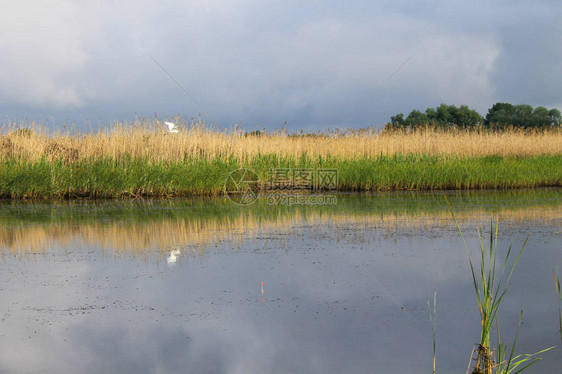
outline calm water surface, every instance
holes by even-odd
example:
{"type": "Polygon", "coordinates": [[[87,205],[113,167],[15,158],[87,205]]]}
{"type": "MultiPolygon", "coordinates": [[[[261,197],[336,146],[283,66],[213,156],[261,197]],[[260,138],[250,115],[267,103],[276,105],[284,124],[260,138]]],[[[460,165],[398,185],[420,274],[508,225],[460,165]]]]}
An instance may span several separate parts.
{"type": "MultiPolygon", "coordinates": [[[[45,204],[0,202],[0,372],[95,373],[112,372],[135,373],[409,373],[432,372],[432,326],[427,313],[426,293],[437,292],[437,369],[439,373],[465,373],[473,345],[479,340],[479,320],[466,252],[441,194],[396,193],[358,196],[340,195],[335,206],[269,206],[264,199],[244,208],[222,200],[187,200],[109,203],[75,202],[45,204]]],[[[488,233],[491,217],[500,217],[500,250],[504,254],[511,241],[518,250],[529,233],[531,237],[513,276],[511,286],[500,312],[503,339],[511,343],[521,308],[524,312],[516,352],[529,353],[561,343],[558,322],[558,305],[552,273],[556,265],[562,266],[562,190],[505,192],[448,193],[474,255],[478,247],[477,227],[488,233]]],[[[527,372],[534,373],[557,373],[562,365],[561,347],[544,354],[544,359],[527,372]]]]}

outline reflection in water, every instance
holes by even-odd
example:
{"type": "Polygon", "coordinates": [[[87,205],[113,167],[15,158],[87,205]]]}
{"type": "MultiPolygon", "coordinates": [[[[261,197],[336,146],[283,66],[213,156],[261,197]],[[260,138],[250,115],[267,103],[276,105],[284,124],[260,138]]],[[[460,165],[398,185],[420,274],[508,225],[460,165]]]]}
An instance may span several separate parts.
{"type": "Polygon", "coordinates": [[[167,258],[167,262],[169,266],[174,266],[181,252],[179,249],[173,249],[175,250],[171,250],[167,258]]]}
{"type": "MultiPolygon", "coordinates": [[[[272,207],[262,203],[243,208],[217,201],[199,201],[38,204],[7,203],[0,206],[0,321],[0,372],[101,373],[105,372],[182,373],[336,373],[393,372],[411,374],[431,370],[432,340],[425,295],[437,291],[437,370],[443,373],[464,372],[473,343],[479,339],[479,322],[466,254],[441,195],[403,193],[366,197],[340,196],[335,207],[272,207]],[[374,276],[405,307],[402,311],[368,274],[374,276]]],[[[530,232],[531,238],[518,264],[501,311],[505,340],[511,341],[521,308],[526,310],[515,353],[533,352],[559,343],[557,306],[552,283],[552,268],[560,262],[561,191],[547,190],[507,193],[452,193],[450,197],[472,248],[478,248],[475,226],[489,226],[490,215],[500,216],[500,248],[504,251],[512,240],[517,249],[530,232]]],[[[530,369],[529,373],[556,372],[562,364],[559,348],[530,369]]]]}
{"type": "MultiPolygon", "coordinates": [[[[391,234],[408,230],[431,232],[440,227],[454,228],[449,210],[440,194],[416,194],[385,194],[368,197],[361,197],[348,195],[340,196],[336,206],[306,206],[284,207],[267,205],[264,199],[253,205],[242,208],[221,200],[199,201],[177,200],[179,201],[136,203],[127,202],[109,203],[78,203],[34,205],[18,203],[8,203],[0,206],[0,246],[13,254],[23,255],[43,252],[55,247],[70,246],[77,242],[90,247],[99,247],[110,251],[113,255],[128,254],[148,258],[155,253],[158,260],[166,259],[168,263],[175,263],[178,255],[169,252],[180,249],[186,255],[203,255],[206,249],[224,240],[237,243],[273,229],[289,230],[304,223],[308,226],[329,225],[337,232],[339,226],[354,224],[385,229],[377,235],[391,234]]],[[[503,221],[531,224],[553,221],[562,216],[562,193],[558,190],[545,190],[538,193],[457,193],[449,197],[460,221],[471,227],[486,225],[490,215],[496,215],[503,221]]]]}

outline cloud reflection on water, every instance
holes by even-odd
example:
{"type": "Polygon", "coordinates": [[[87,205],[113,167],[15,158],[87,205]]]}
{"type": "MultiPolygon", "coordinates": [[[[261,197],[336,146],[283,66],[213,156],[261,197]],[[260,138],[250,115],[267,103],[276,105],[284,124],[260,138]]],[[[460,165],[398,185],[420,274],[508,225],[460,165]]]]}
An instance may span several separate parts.
{"type": "MultiPolygon", "coordinates": [[[[123,214],[107,220],[74,218],[74,224],[50,220],[24,225],[14,219],[1,221],[2,242],[5,247],[0,264],[0,372],[142,372],[253,373],[276,372],[337,373],[388,372],[417,373],[431,367],[431,328],[425,305],[425,292],[437,291],[437,364],[442,372],[463,372],[473,343],[478,340],[478,319],[465,252],[447,212],[442,209],[377,211],[373,214],[354,213],[350,203],[339,211],[298,211],[266,215],[245,210],[226,217],[180,214],[163,217],[158,214],[162,207],[138,214],[135,222],[123,220],[123,214]],[[341,248],[352,253],[406,308],[402,312],[341,248]],[[166,259],[174,250],[181,250],[181,260],[168,268],[166,259]],[[260,282],[267,284],[262,304],[260,282]]],[[[496,209],[501,218],[500,247],[504,250],[512,239],[518,247],[528,232],[533,236],[513,277],[513,284],[503,309],[505,338],[510,338],[520,307],[526,311],[518,345],[521,352],[531,352],[557,343],[557,314],[550,269],[559,259],[560,207],[552,204],[496,209]]],[[[484,205],[466,204],[458,209],[470,246],[477,246],[476,226],[489,223],[491,209],[484,205]]],[[[555,352],[536,365],[536,372],[551,372],[562,364],[560,356],[555,352]]]]}

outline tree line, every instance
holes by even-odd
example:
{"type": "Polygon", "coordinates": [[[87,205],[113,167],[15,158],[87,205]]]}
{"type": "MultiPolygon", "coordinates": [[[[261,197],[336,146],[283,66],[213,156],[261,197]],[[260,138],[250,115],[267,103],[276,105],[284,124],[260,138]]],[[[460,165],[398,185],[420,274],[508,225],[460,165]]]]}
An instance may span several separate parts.
{"type": "Polygon", "coordinates": [[[525,104],[516,105],[498,102],[489,109],[484,118],[478,112],[465,105],[459,106],[442,104],[435,108],[428,108],[423,112],[413,109],[405,119],[403,112],[391,117],[390,122],[385,125],[385,129],[391,130],[396,129],[413,129],[421,127],[446,128],[454,127],[463,128],[472,128],[481,127],[500,130],[508,128],[522,128],[541,129],[561,126],[562,120],[561,112],[557,109],[550,109],[540,106],[535,108],[525,104]]]}

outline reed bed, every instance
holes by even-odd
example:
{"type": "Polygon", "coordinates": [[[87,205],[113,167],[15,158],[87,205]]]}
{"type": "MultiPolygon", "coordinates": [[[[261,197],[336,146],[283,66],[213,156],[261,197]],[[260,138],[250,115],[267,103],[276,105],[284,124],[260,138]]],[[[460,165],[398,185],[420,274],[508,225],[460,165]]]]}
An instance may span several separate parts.
{"type": "Polygon", "coordinates": [[[0,198],[111,198],[160,196],[221,195],[224,191],[224,182],[231,171],[244,167],[254,170],[264,182],[273,168],[330,168],[339,170],[339,191],[395,190],[478,189],[553,186],[562,186],[562,130],[541,131],[510,130],[502,132],[458,130],[440,131],[428,128],[419,130],[391,132],[370,129],[311,134],[289,134],[285,131],[270,133],[260,132],[246,133],[238,129],[219,131],[200,122],[180,123],[179,134],[169,134],[157,121],[146,120],[120,124],[95,132],[51,133],[37,126],[9,123],[0,134],[0,198]]]}
{"type": "Polygon", "coordinates": [[[411,131],[384,131],[369,129],[327,132],[311,134],[298,133],[290,134],[283,130],[274,133],[260,132],[246,133],[236,127],[231,131],[214,129],[201,122],[179,123],[180,133],[169,135],[157,121],[144,120],[119,124],[94,132],[72,134],[59,132],[51,133],[33,123],[28,125],[12,123],[5,125],[0,138],[0,157],[22,157],[32,161],[44,158],[63,158],[70,162],[80,160],[134,158],[147,159],[154,162],[201,159],[209,160],[234,158],[243,161],[266,155],[273,155],[279,158],[288,157],[297,159],[305,155],[312,158],[341,157],[347,159],[360,159],[407,154],[424,155],[444,155],[461,157],[558,155],[562,153],[562,129],[535,131],[516,129],[499,132],[484,130],[439,130],[428,128],[411,131]]]}

